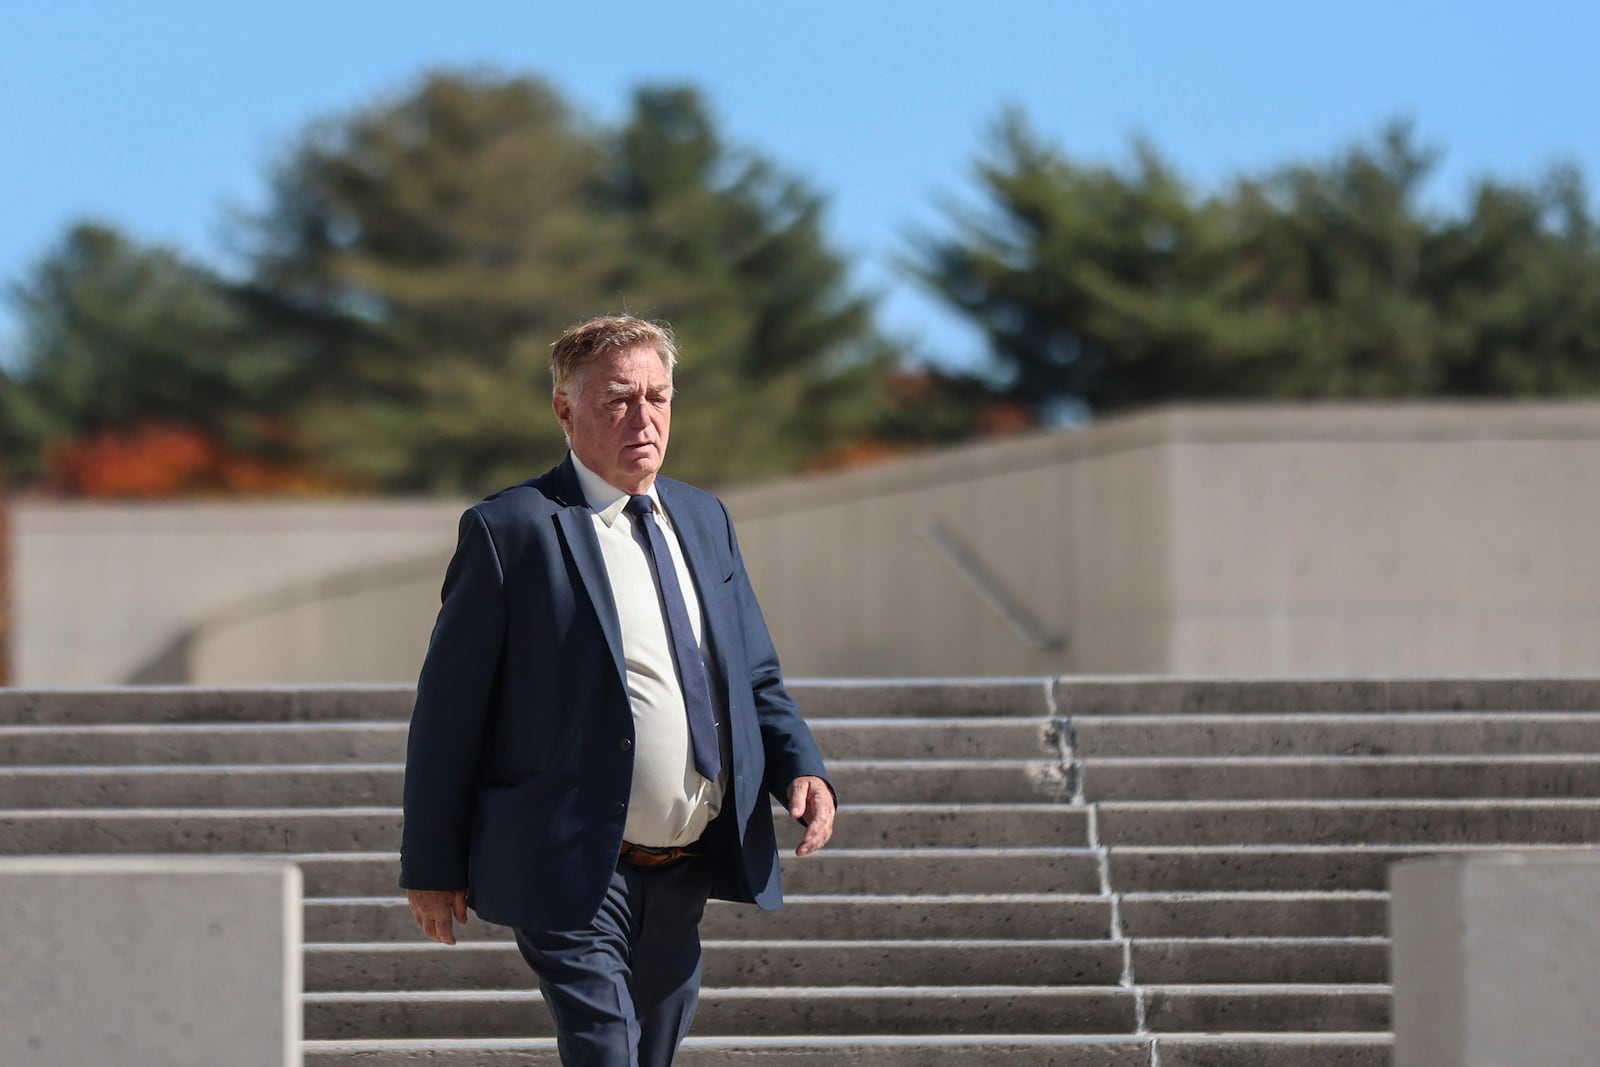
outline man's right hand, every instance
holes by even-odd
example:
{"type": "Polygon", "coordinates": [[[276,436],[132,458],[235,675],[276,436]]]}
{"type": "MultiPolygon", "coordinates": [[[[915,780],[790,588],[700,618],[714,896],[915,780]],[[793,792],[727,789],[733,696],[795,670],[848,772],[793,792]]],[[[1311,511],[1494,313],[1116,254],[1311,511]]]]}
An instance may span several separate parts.
{"type": "Polygon", "coordinates": [[[412,890],[407,891],[408,900],[413,917],[425,935],[436,942],[448,945],[455,945],[452,920],[458,921],[464,925],[468,920],[465,890],[412,890]]]}

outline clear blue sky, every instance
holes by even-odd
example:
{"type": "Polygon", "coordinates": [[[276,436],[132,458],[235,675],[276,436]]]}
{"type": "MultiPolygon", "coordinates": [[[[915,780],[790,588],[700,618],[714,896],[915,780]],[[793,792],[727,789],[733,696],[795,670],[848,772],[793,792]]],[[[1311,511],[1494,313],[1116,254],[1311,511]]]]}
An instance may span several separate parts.
{"type": "MultiPolygon", "coordinates": [[[[892,268],[908,228],[937,224],[939,198],[971,194],[971,164],[1001,107],[1019,104],[1044,134],[1079,159],[1126,160],[1131,136],[1143,133],[1199,187],[1294,159],[1321,158],[1403,115],[1446,154],[1434,195],[1441,204],[1458,204],[1474,176],[1528,180],[1556,161],[1575,161],[1600,185],[1600,5],[1590,0],[1439,0],[1110,3],[948,0],[781,3],[546,2],[442,4],[286,0],[263,6],[180,0],[10,0],[0,27],[0,280],[8,288],[77,218],[97,218],[224,265],[227,211],[262,205],[264,171],[307,122],[404,88],[427,67],[479,64],[545,76],[596,119],[617,120],[638,82],[689,81],[706,92],[728,138],[773,156],[830,198],[829,232],[859,263],[858,280],[883,292],[882,323],[943,359],[965,364],[981,350],[977,338],[892,268]]],[[[0,353],[17,326],[10,309],[0,311],[0,353]]]]}

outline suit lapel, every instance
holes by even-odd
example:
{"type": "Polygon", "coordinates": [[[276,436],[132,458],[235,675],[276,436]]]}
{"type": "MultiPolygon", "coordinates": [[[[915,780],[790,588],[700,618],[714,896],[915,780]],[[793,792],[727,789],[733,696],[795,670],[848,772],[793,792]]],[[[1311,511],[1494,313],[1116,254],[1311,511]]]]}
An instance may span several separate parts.
{"type": "Polygon", "coordinates": [[[575,567],[600,623],[619,678],[626,686],[626,672],[618,612],[593,522],[593,512],[583,495],[570,456],[557,469],[556,499],[563,506],[555,517],[575,567]]]}

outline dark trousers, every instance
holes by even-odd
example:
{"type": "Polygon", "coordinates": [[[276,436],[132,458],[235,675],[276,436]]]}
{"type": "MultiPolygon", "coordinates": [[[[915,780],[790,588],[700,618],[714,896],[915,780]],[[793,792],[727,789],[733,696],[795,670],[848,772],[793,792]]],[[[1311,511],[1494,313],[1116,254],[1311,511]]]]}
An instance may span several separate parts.
{"type": "Polygon", "coordinates": [[[562,1063],[567,1067],[669,1067],[692,1021],[698,999],[701,971],[699,927],[709,892],[710,874],[705,858],[690,858],[662,868],[644,869],[620,860],[599,912],[586,928],[567,931],[516,930],[517,945],[536,975],[555,1024],[562,1063]]]}

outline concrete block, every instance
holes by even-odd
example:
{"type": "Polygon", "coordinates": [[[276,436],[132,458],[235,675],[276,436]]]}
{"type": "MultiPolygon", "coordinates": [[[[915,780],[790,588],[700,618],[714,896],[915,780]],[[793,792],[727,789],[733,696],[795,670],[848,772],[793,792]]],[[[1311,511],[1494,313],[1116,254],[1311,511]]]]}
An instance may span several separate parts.
{"type": "Polygon", "coordinates": [[[1504,1064],[1538,1064],[1542,1067],[1591,1067],[1600,1043],[1600,1015],[1595,1012],[1595,990],[1600,987],[1600,850],[1426,858],[1396,864],[1391,877],[1396,1067],[1497,1067],[1504,1064]]]}
{"type": "Polygon", "coordinates": [[[284,862],[182,858],[39,857],[0,860],[0,913],[5,917],[0,943],[0,1061],[9,1067],[132,1064],[208,1067],[292,1067],[301,1063],[301,907],[299,871],[284,862]]]}

